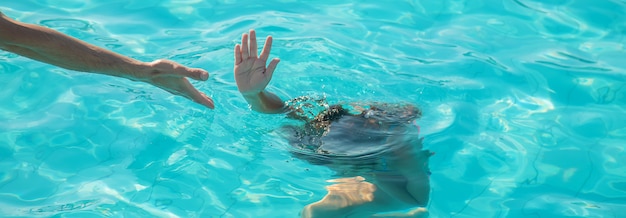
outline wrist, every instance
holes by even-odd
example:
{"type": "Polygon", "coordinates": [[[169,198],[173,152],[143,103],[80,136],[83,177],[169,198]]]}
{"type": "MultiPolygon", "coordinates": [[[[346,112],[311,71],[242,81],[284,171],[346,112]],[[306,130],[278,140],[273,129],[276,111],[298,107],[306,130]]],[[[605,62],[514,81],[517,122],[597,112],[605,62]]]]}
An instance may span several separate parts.
{"type": "Polygon", "coordinates": [[[125,78],[136,81],[145,81],[149,79],[150,75],[157,74],[158,70],[150,65],[149,63],[143,62],[136,60],[125,60],[117,66],[116,72],[111,75],[125,78]]]}
{"type": "Polygon", "coordinates": [[[281,113],[285,111],[285,105],[283,101],[279,97],[272,93],[264,90],[260,91],[240,92],[244,98],[250,105],[253,110],[265,113],[281,113]]]}
{"type": "Polygon", "coordinates": [[[245,97],[246,98],[259,98],[265,91],[266,90],[263,90],[259,91],[240,91],[241,95],[245,97]]]}

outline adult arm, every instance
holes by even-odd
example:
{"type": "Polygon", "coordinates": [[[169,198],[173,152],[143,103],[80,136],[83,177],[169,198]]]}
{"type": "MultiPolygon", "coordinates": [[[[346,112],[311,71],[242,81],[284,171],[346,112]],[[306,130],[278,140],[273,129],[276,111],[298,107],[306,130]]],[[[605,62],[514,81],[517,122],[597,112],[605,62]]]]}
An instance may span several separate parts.
{"type": "Polygon", "coordinates": [[[276,58],[270,61],[269,65],[266,68],[266,63],[271,49],[272,41],[272,37],[268,36],[260,56],[257,57],[257,47],[256,34],[254,30],[250,30],[249,35],[245,33],[242,36],[242,40],[241,44],[237,44],[234,49],[234,73],[238,89],[247,102],[250,104],[253,110],[264,113],[280,113],[285,111],[285,106],[283,101],[275,94],[265,90],[272,77],[274,71],[280,59],[276,58]]]}
{"type": "Polygon", "coordinates": [[[139,61],[87,43],[49,28],[20,22],[9,18],[0,12],[0,49],[15,53],[36,60],[71,70],[102,74],[126,78],[131,80],[147,82],[171,93],[185,97],[210,108],[214,107],[213,100],[193,87],[186,77],[203,81],[208,80],[208,72],[201,69],[185,67],[175,62],[166,60],[159,60],[147,63],[139,61]]]}

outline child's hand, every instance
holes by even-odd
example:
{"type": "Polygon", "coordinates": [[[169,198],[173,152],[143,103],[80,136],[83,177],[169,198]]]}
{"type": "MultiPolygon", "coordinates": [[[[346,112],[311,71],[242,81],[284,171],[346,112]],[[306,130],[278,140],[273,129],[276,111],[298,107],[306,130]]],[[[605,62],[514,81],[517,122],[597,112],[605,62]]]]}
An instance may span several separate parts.
{"type": "Polygon", "coordinates": [[[272,41],[272,37],[268,36],[262,51],[259,57],[257,57],[257,44],[255,30],[250,30],[249,35],[244,33],[242,37],[242,41],[241,45],[237,44],[234,49],[235,58],[234,65],[234,72],[237,85],[240,92],[244,95],[257,95],[265,89],[272,77],[272,75],[277,65],[280,60],[277,58],[273,59],[266,68],[266,63],[271,49],[272,41]]]}

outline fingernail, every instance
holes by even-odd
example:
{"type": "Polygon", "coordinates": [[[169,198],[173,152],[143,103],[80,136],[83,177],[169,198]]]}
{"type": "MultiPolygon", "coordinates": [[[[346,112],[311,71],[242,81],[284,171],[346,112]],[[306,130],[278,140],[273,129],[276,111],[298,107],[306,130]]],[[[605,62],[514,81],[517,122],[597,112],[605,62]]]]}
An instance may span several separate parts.
{"type": "Polygon", "coordinates": [[[202,80],[207,80],[209,76],[210,75],[206,72],[203,72],[202,76],[201,77],[202,80]]]}

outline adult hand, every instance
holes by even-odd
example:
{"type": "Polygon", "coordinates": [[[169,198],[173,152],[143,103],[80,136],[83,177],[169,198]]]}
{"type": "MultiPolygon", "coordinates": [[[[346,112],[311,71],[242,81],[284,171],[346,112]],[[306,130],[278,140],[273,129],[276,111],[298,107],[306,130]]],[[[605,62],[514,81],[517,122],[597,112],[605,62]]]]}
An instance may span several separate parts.
{"type": "Polygon", "coordinates": [[[265,89],[272,77],[274,71],[280,59],[276,58],[272,60],[266,68],[266,63],[271,49],[272,41],[272,37],[268,36],[260,56],[257,57],[257,44],[255,30],[250,30],[248,34],[243,33],[241,45],[237,44],[234,49],[235,58],[234,65],[234,70],[236,82],[239,90],[243,95],[257,95],[265,89]]]}
{"type": "Polygon", "coordinates": [[[0,48],[29,58],[51,64],[71,70],[96,73],[127,78],[146,82],[161,88],[171,93],[185,97],[210,108],[214,108],[213,101],[190,84],[186,77],[203,81],[208,79],[208,73],[200,69],[186,67],[172,61],[164,60],[159,60],[149,63],[145,63],[90,44],[62,33],[46,27],[14,21],[0,13],[0,48]]]}
{"type": "Polygon", "coordinates": [[[140,74],[135,74],[135,79],[149,83],[169,92],[173,94],[185,97],[205,106],[212,109],[214,108],[214,104],[213,100],[198,90],[188,81],[186,77],[201,81],[206,81],[209,75],[206,71],[196,68],[189,68],[175,62],[167,60],[159,60],[148,63],[144,70],[142,70],[140,74]]]}

